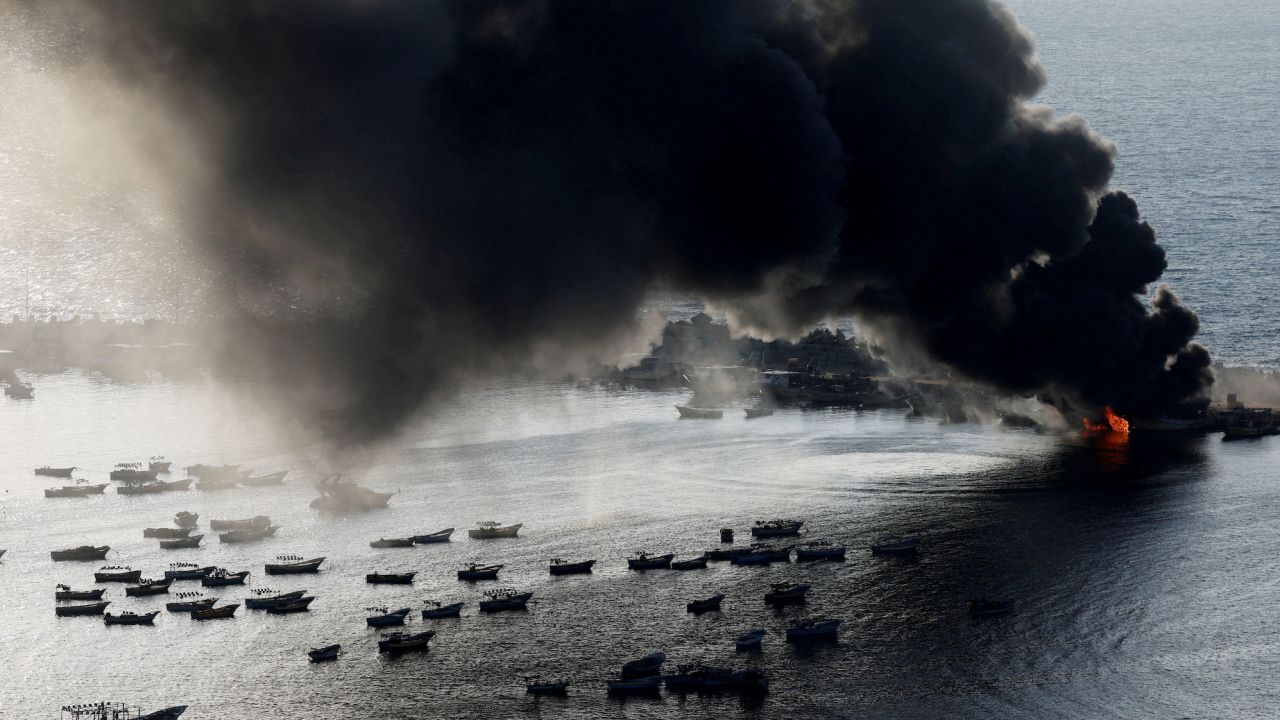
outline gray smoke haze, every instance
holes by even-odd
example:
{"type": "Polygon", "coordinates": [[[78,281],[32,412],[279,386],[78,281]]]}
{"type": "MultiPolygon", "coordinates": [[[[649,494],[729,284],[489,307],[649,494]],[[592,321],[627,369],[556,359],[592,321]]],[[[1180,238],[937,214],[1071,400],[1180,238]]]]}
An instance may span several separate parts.
{"type": "Polygon", "coordinates": [[[1027,105],[1045,81],[1030,38],[1003,6],[988,0],[740,0],[730,1],[474,0],[438,3],[269,1],[247,2],[10,2],[7,11],[56,30],[50,55],[66,74],[101,72],[177,132],[156,139],[184,147],[155,155],[184,159],[173,171],[188,233],[215,269],[228,316],[219,364],[225,371],[269,372],[282,384],[285,413],[320,425],[339,443],[361,443],[386,435],[435,395],[465,377],[520,368],[528,357],[567,356],[625,335],[647,290],[659,284],[704,296],[754,328],[785,335],[834,314],[847,314],[957,372],[1009,392],[1053,391],[1086,405],[1150,415],[1203,401],[1211,378],[1207,351],[1192,342],[1199,320],[1163,288],[1148,309],[1141,299],[1165,269],[1165,255],[1129,197],[1108,191],[1115,150],[1078,119],[1027,105]]]}

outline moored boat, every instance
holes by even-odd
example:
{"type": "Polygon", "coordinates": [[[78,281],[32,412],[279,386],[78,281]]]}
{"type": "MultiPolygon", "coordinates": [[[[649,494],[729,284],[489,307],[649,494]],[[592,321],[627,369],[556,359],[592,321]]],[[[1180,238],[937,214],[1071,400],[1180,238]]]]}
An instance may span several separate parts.
{"type": "Polygon", "coordinates": [[[136,582],[140,580],[141,574],[141,570],[134,570],[126,566],[104,566],[94,573],[95,582],[101,583],[106,582],[136,582]]]}
{"type": "Polygon", "coordinates": [[[469,537],[473,539],[481,539],[512,538],[517,537],[518,532],[523,526],[522,522],[507,526],[502,526],[498,523],[494,521],[483,521],[478,523],[478,527],[468,530],[469,537]]]}
{"type": "Polygon", "coordinates": [[[550,562],[549,569],[550,575],[556,575],[587,574],[591,573],[596,560],[588,560],[577,562],[567,562],[559,558],[553,558],[550,562]]]}
{"type": "Polygon", "coordinates": [[[304,596],[292,601],[272,606],[266,608],[266,612],[270,614],[289,614],[305,612],[309,611],[309,605],[315,600],[315,596],[304,596]]]}
{"type": "Polygon", "coordinates": [[[141,463],[119,463],[110,473],[110,480],[120,480],[151,481],[156,480],[158,472],[148,468],[144,468],[141,463]]]}
{"type": "Polygon", "coordinates": [[[161,491],[180,491],[189,489],[192,482],[191,478],[171,481],[158,481],[161,491]]]}
{"type": "Polygon", "coordinates": [[[148,463],[148,469],[157,473],[168,473],[172,464],[170,461],[166,461],[162,456],[153,456],[148,463]]]}
{"type": "Polygon", "coordinates": [[[495,612],[509,610],[525,610],[534,593],[531,592],[521,592],[508,588],[485,591],[483,600],[479,601],[479,609],[483,612],[495,612]]]}
{"type": "Polygon", "coordinates": [[[144,528],[143,533],[143,538],[154,538],[167,539],[184,538],[188,537],[192,530],[191,528],[173,528],[163,527],[161,528],[144,528]]]}
{"type": "Polygon", "coordinates": [[[1009,614],[1013,612],[1014,606],[1012,601],[1008,600],[994,600],[986,598],[978,598],[971,601],[969,609],[969,614],[974,617],[991,617],[1009,614]]]}
{"type": "Polygon", "coordinates": [[[218,599],[217,597],[205,597],[201,592],[185,592],[175,595],[181,599],[173,602],[166,603],[166,611],[173,612],[189,612],[207,609],[215,605],[218,599]]]}
{"type": "Polygon", "coordinates": [[[109,546],[87,546],[87,545],[69,549],[51,551],[50,555],[53,561],[87,561],[104,559],[110,548],[109,546]]]}
{"type": "Polygon", "coordinates": [[[169,550],[176,549],[195,548],[199,546],[205,534],[198,534],[188,537],[179,539],[167,540],[161,540],[159,543],[160,548],[169,550]]]}
{"type": "Polygon", "coordinates": [[[670,566],[672,570],[682,570],[705,569],[707,566],[707,559],[705,555],[700,557],[681,561],[673,561],[670,566]]]}
{"type": "Polygon", "coordinates": [[[660,674],[662,666],[666,659],[665,653],[657,651],[636,660],[629,661],[622,666],[619,677],[624,680],[655,676],[660,674]]]}
{"type": "Polygon", "coordinates": [[[430,639],[436,634],[433,630],[416,633],[404,633],[396,632],[383,635],[378,644],[380,653],[423,652],[427,651],[430,639]]]}
{"type": "Polygon", "coordinates": [[[803,543],[796,548],[796,561],[829,560],[845,560],[846,547],[823,541],[812,541],[803,543]]]}
{"type": "Polygon", "coordinates": [[[186,511],[181,511],[174,516],[174,524],[181,528],[195,528],[198,524],[199,513],[193,513],[186,511]]]}
{"type": "Polygon", "coordinates": [[[275,563],[269,563],[265,565],[265,574],[272,575],[317,573],[320,566],[326,558],[322,557],[305,559],[300,556],[290,555],[277,556],[275,563]]]}
{"type": "Polygon", "coordinates": [[[570,684],[569,680],[562,680],[542,681],[539,675],[526,675],[522,677],[526,683],[526,694],[545,695],[562,695],[567,693],[567,689],[570,684]]]}
{"type": "Polygon", "coordinates": [[[278,526],[271,525],[265,528],[257,529],[231,530],[219,535],[220,542],[227,543],[240,543],[257,541],[274,536],[279,529],[278,526]]]}
{"type": "Polygon", "coordinates": [[[109,625],[152,625],[156,616],[161,612],[157,610],[149,613],[139,614],[130,611],[126,611],[117,616],[110,613],[104,613],[104,624],[109,625]]]}
{"type": "Polygon", "coordinates": [[[70,600],[100,600],[106,591],[105,589],[75,590],[69,586],[64,584],[57,584],[55,591],[55,600],[61,601],[70,600]]]}
{"type": "Polygon", "coordinates": [[[249,571],[229,572],[222,568],[217,568],[200,579],[203,587],[217,587],[233,585],[243,585],[250,573],[249,571]]]}
{"type": "Polygon", "coordinates": [[[687,612],[692,613],[700,613],[710,611],[719,611],[721,608],[721,604],[725,596],[722,594],[718,594],[709,598],[701,600],[697,600],[687,603],[687,612]]]}
{"type": "Polygon", "coordinates": [[[751,529],[752,537],[777,537],[798,535],[805,521],[795,520],[776,519],[767,521],[758,521],[751,529]]]}
{"type": "Polygon", "coordinates": [[[111,601],[104,601],[95,603],[76,605],[55,606],[55,614],[58,616],[73,616],[102,615],[111,601]]]}
{"type": "Polygon", "coordinates": [[[40,476],[54,477],[71,478],[76,468],[74,467],[67,467],[57,468],[46,466],[35,469],[34,474],[40,476]]]}
{"type": "Polygon", "coordinates": [[[408,572],[406,573],[372,573],[366,574],[366,583],[371,584],[395,584],[404,585],[411,584],[417,572],[408,572]]]}
{"type": "Polygon", "coordinates": [[[389,611],[384,607],[371,607],[365,609],[369,612],[373,612],[378,614],[366,617],[366,622],[368,627],[382,627],[403,625],[407,616],[411,612],[410,608],[403,608],[393,611],[389,611]]]}
{"type": "Polygon", "coordinates": [[[283,485],[284,479],[288,473],[288,470],[272,473],[267,475],[246,477],[240,480],[241,484],[248,487],[253,487],[274,486],[283,485]]]}
{"type": "Polygon", "coordinates": [[[492,580],[497,579],[498,572],[502,569],[503,564],[483,566],[473,563],[456,572],[459,580],[473,581],[482,580],[492,580]]]}
{"type": "Polygon", "coordinates": [[[465,603],[459,602],[448,605],[444,605],[438,601],[425,601],[426,606],[422,611],[422,619],[435,619],[455,617],[460,617],[460,613],[465,603]]]}
{"type": "Polygon", "coordinates": [[[210,521],[210,529],[217,532],[228,531],[257,530],[262,530],[272,526],[271,519],[267,516],[262,515],[247,519],[239,520],[221,520],[215,519],[210,521]]]}
{"type": "Polygon", "coordinates": [[[763,639],[767,634],[767,630],[763,629],[751,629],[739,636],[735,642],[735,649],[740,652],[757,651],[761,649],[763,639]]]}
{"type": "Polygon", "coordinates": [[[723,411],[719,409],[709,408],[702,408],[687,406],[680,406],[675,406],[679,413],[680,419],[722,419],[723,415],[723,411]]]}
{"type": "Polygon", "coordinates": [[[411,547],[415,544],[413,537],[408,537],[404,538],[381,538],[375,541],[371,541],[368,545],[372,548],[404,548],[411,547]]]}
{"type": "Polygon", "coordinates": [[[800,604],[806,602],[806,595],[812,586],[808,584],[786,583],[774,583],[771,590],[764,595],[764,603],[772,605],[800,604]]]}
{"type": "Polygon", "coordinates": [[[315,484],[321,495],[310,503],[310,507],[318,510],[341,513],[373,510],[387,507],[390,499],[395,493],[373,491],[344,478],[341,474],[329,474],[315,484]]]}
{"type": "Polygon", "coordinates": [[[256,597],[245,598],[244,604],[247,609],[265,609],[295,602],[305,595],[305,590],[281,593],[269,588],[258,588],[251,591],[256,597]]]}
{"type": "Polygon", "coordinates": [[[240,605],[234,603],[218,607],[214,607],[192,611],[190,615],[193,620],[205,620],[229,618],[233,617],[240,605]]]}
{"type": "Polygon", "coordinates": [[[767,565],[771,563],[773,559],[773,553],[769,550],[756,547],[752,547],[754,548],[737,550],[730,554],[730,563],[734,565],[742,565],[746,566],[759,565],[767,565]]]}
{"type": "Polygon", "coordinates": [[[921,541],[917,538],[899,538],[884,540],[877,544],[871,545],[871,552],[876,555],[914,555],[918,553],[918,548],[921,541]]]}
{"type": "Polygon", "coordinates": [[[338,657],[341,648],[341,644],[333,644],[324,647],[311,649],[307,652],[311,662],[320,662],[334,660],[338,657]]]}
{"type": "Polygon", "coordinates": [[[172,563],[169,570],[165,571],[165,578],[172,580],[198,580],[210,574],[216,569],[214,566],[199,566],[193,563],[172,563]]]}
{"type": "Polygon", "coordinates": [[[413,540],[415,544],[430,544],[448,542],[455,528],[447,528],[436,532],[413,536],[413,540]]]}
{"type": "Polygon", "coordinates": [[[127,596],[133,596],[137,597],[164,594],[168,594],[172,580],[145,580],[139,580],[139,585],[126,587],[125,592],[127,596]]]}
{"type": "Polygon", "coordinates": [[[107,484],[101,484],[91,485],[85,484],[83,485],[64,486],[56,488],[48,488],[44,490],[44,497],[49,498],[85,497],[97,494],[103,494],[107,484]]]}
{"type": "Polygon", "coordinates": [[[794,622],[786,631],[786,640],[790,642],[811,640],[830,639],[835,639],[842,620],[837,619],[818,618],[794,622]]]}
{"type": "Polygon", "coordinates": [[[634,570],[659,569],[669,568],[674,555],[668,554],[657,556],[651,556],[644,552],[639,552],[636,557],[627,559],[628,568],[634,570]]]}

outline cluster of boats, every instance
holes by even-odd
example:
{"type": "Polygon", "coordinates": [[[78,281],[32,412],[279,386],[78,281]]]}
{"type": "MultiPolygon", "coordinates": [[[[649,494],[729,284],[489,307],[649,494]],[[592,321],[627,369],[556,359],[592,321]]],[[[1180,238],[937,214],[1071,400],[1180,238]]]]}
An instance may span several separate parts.
{"type": "MultiPolygon", "coordinates": [[[[136,462],[118,463],[109,473],[110,481],[121,483],[116,488],[116,493],[123,495],[142,495],[187,490],[194,484],[199,490],[221,490],[239,487],[259,487],[283,484],[287,470],[254,477],[252,469],[243,469],[238,465],[222,465],[218,466],[199,464],[186,467],[188,478],[170,481],[160,480],[159,475],[169,473],[172,463],[158,456],[146,463],[136,462]]],[[[46,498],[69,498],[103,494],[108,484],[90,484],[81,478],[76,484],[47,488],[44,492],[46,498]]],[[[72,478],[77,467],[57,467],[43,466],[34,471],[37,476],[64,478],[72,478]]]]}

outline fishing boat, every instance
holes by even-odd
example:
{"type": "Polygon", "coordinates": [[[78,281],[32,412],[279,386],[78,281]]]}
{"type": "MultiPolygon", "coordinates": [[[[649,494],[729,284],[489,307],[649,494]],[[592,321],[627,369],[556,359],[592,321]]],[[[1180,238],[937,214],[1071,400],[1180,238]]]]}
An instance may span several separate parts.
{"type": "Polygon", "coordinates": [[[404,538],[381,538],[375,541],[371,541],[368,545],[372,548],[404,548],[411,547],[415,544],[413,537],[408,537],[404,538]]]}
{"type": "Polygon", "coordinates": [[[64,486],[56,488],[48,488],[44,490],[44,497],[49,498],[84,497],[96,494],[103,494],[108,484],[84,485],[64,486]]]}
{"type": "Polygon", "coordinates": [[[723,411],[719,409],[707,408],[700,408],[688,406],[679,406],[675,406],[679,413],[680,419],[722,419],[723,415],[723,411]]]}
{"type": "Polygon", "coordinates": [[[130,611],[126,611],[117,616],[110,613],[104,613],[104,625],[152,625],[156,616],[161,612],[157,610],[149,613],[139,614],[130,611]]]}
{"type": "Polygon", "coordinates": [[[194,481],[190,478],[171,481],[158,481],[161,491],[181,491],[189,489],[190,485],[194,481]]]}
{"type": "Polygon", "coordinates": [[[70,478],[76,469],[75,467],[66,467],[56,468],[47,466],[43,466],[34,470],[34,475],[40,476],[70,478]]]}
{"type": "Polygon", "coordinates": [[[406,585],[411,584],[417,572],[408,572],[406,573],[372,573],[366,574],[366,583],[371,584],[391,584],[406,585]]]}
{"type": "Polygon", "coordinates": [[[323,647],[310,649],[308,653],[311,662],[320,662],[336,660],[341,648],[341,644],[334,644],[323,647]]]}
{"type": "Polygon", "coordinates": [[[161,549],[174,549],[197,548],[205,534],[199,534],[185,538],[170,540],[162,540],[158,543],[161,549]]]}
{"type": "Polygon", "coordinates": [[[733,543],[734,541],[735,531],[731,528],[721,528],[719,531],[720,543],[733,543]]]}
{"type": "Polygon", "coordinates": [[[185,528],[194,528],[197,526],[199,517],[198,513],[193,513],[186,511],[181,511],[174,516],[174,522],[178,527],[185,528]]]}
{"type": "Polygon", "coordinates": [[[118,463],[110,473],[110,480],[154,481],[159,473],[148,468],[144,468],[141,463],[118,463]]]}
{"type": "Polygon", "coordinates": [[[254,476],[246,477],[240,480],[241,484],[248,487],[253,487],[276,486],[283,485],[284,480],[289,471],[286,470],[260,476],[254,476]]]}
{"type": "Polygon", "coordinates": [[[105,589],[75,590],[69,586],[64,584],[57,584],[55,591],[55,600],[59,601],[74,600],[100,600],[106,591],[105,589]]]}
{"type": "Polygon", "coordinates": [[[918,538],[902,538],[900,539],[887,539],[871,546],[871,552],[875,555],[913,555],[917,554],[920,541],[918,538]]]}
{"type": "Polygon", "coordinates": [[[109,600],[95,603],[77,605],[55,606],[55,614],[60,617],[69,616],[103,615],[106,607],[110,604],[109,600]]]}
{"type": "Polygon", "coordinates": [[[220,534],[219,537],[220,542],[227,543],[240,543],[257,541],[274,536],[280,527],[272,525],[265,528],[259,529],[233,530],[220,534]]]}
{"type": "Polygon", "coordinates": [[[164,488],[163,483],[154,480],[150,481],[127,480],[121,485],[117,486],[116,494],[125,495],[135,495],[156,494],[164,492],[164,488]]]}
{"type": "Polygon", "coordinates": [[[403,625],[407,616],[411,612],[410,608],[403,608],[390,612],[384,607],[370,607],[365,610],[369,612],[379,613],[365,618],[368,627],[382,627],[403,625]]]}
{"type": "Polygon", "coordinates": [[[984,598],[979,598],[971,601],[969,609],[969,614],[974,617],[991,617],[1009,614],[1013,612],[1014,606],[1013,602],[1008,600],[995,600],[984,598]]]}
{"type": "Polygon", "coordinates": [[[150,596],[168,593],[172,580],[145,580],[139,580],[139,585],[126,587],[125,590],[126,595],[135,597],[150,596]]]}
{"type": "Polygon", "coordinates": [[[271,527],[271,519],[267,516],[259,516],[242,520],[221,520],[215,519],[210,521],[210,529],[217,532],[228,531],[261,530],[271,527]]]}
{"type": "Polygon", "coordinates": [[[192,530],[191,528],[172,528],[164,527],[162,528],[144,528],[143,533],[143,538],[155,538],[166,539],[187,538],[192,530]]]}
{"type": "Polygon", "coordinates": [[[108,582],[139,582],[141,575],[141,571],[132,569],[126,566],[104,566],[94,573],[95,582],[101,583],[108,582]]]}
{"type": "Polygon", "coordinates": [[[737,551],[732,549],[713,549],[704,552],[703,557],[710,561],[725,561],[730,560],[737,551]]]}
{"type": "Polygon", "coordinates": [[[650,694],[659,692],[662,682],[662,676],[653,676],[643,678],[610,680],[606,681],[607,691],[610,694],[650,694]]]}
{"type": "Polygon", "coordinates": [[[502,569],[503,565],[495,565],[483,566],[473,563],[456,572],[459,580],[473,581],[482,580],[492,580],[497,579],[498,572],[502,569]]]}
{"type": "Polygon", "coordinates": [[[770,416],[774,414],[775,410],[773,407],[756,406],[758,407],[744,408],[746,418],[751,419],[770,416]]]}
{"type": "Polygon", "coordinates": [[[498,523],[494,521],[483,521],[478,523],[478,527],[468,530],[469,537],[473,539],[513,538],[517,536],[518,531],[524,526],[520,523],[507,526],[502,526],[498,523]]]}
{"type": "Polygon", "coordinates": [[[766,604],[778,606],[783,605],[805,603],[807,592],[811,589],[811,585],[807,584],[785,583],[773,583],[771,591],[765,593],[764,600],[766,604]]]}
{"type": "Polygon", "coordinates": [[[205,620],[229,618],[233,617],[240,605],[235,603],[218,607],[214,607],[192,611],[189,616],[194,620],[205,620]]]}
{"type": "Polygon", "coordinates": [[[69,549],[51,551],[50,555],[53,561],[87,561],[104,559],[110,548],[109,546],[87,546],[87,545],[69,549]]]}
{"type": "Polygon", "coordinates": [[[30,383],[14,382],[6,385],[4,391],[6,395],[14,399],[34,399],[34,387],[30,383]]]}
{"type": "Polygon", "coordinates": [[[651,556],[644,552],[639,552],[636,557],[627,559],[628,569],[637,570],[658,569],[669,568],[674,555],[668,554],[657,556],[651,556]]]}
{"type": "Polygon", "coordinates": [[[165,578],[172,580],[198,580],[212,573],[216,568],[213,566],[199,566],[194,563],[172,563],[169,570],[165,571],[165,578]]]}
{"type": "Polygon", "coordinates": [[[317,573],[320,566],[326,558],[322,557],[306,559],[295,555],[282,555],[277,557],[275,563],[269,563],[265,565],[265,572],[269,575],[298,574],[317,573]]]}
{"type": "Polygon", "coordinates": [[[620,678],[625,680],[655,676],[660,674],[662,666],[666,659],[665,653],[657,651],[636,660],[629,661],[622,666],[620,673],[620,678]]]}
{"type": "Polygon", "coordinates": [[[766,521],[758,521],[751,529],[752,537],[778,537],[798,535],[805,521],[796,520],[777,519],[766,521]]]}
{"type": "Polygon", "coordinates": [[[173,612],[191,612],[199,610],[209,609],[215,605],[218,599],[217,597],[204,597],[202,593],[196,592],[186,592],[176,595],[183,600],[166,603],[166,611],[173,612]]]}
{"type": "Polygon", "coordinates": [[[704,555],[696,558],[685,560],[672,562],[670,566],[672,570],[682,570],[705,569],[707,566],[707,559],[704,555]]]}
{"type": "Polygon", "coordinates": [[[730,554],[730,563],[734,565],[752,566],[757,565],[767,565],[771,563],[774,555],[771,551],[757,547],[753,547],[749,549],[743,549],[735,551],[730,554]]]}
{"type": "Polygon", "coordinates": [[[275,590],[268,588],[258,588],[251,591],[256,597],[245,598],[244,604],[247,609],[267,609],[297,601],[305,595],[305,591],[293,591],[285,593],[279,593],[275,590]]]}
{"type": "Polygon", "coordinates": [[[162,456],[154,456],[150,458],[148,465],[148,469],[157,473],[168,473],[172,464],[170,461],[166,461],[162,456]]]}
{"type": "Polygon", "coordinates": [[[791,642],[827,639],[835,639],[842,620],[834,619],[819,618],[793,622],[791,626],[786,630],[786,641],[791,642]]]}
{"type": "Polygon", "coordinates": [[[565,680],[542,681],[539,675],[526,675],[522,677],[526,683],[526,694],[543,695],[562,695],[566,694],[571,681],[565,680]]]}
{"type": "Polygon", "coordinates": [[[567,562],[559,558],[553,558],[550,562],[549,571],[552,576],[579,574],[590,574],[596,561],[595,559],[577,562],[567,562]]]}
{"type": "Polygon", "coordinates": [[[531,592],[521,592],[508,588],[485,591],[483,600],[479,601],[479,609],[483,612],[494,612],[510,610],[525,610],[534,593],[531,592]]]}
{"type": "Polygon", "coordinates": [[[447,528],[436,532],[413,536],[413,540],[415,544],[429,544],[449,542],[451,536],[455,528],[447,528]]]}
{"type": "Polygon", "coordinates": [[[321,495],[310,503],[310,507],[318,510],[341,513],[373,510],[387,507],[390,499],[395,493],[374,491],[352,482],[341,474],[334,473],[326,476],[316,483],[315,487],[320,491],[321,495]]]}
{"type": "Polygon", "coordinates": [[[692,613],[700,613],[710,611],[719,611],[721,608],[721,603],[725,596],[722,594],[718,594],[709,598],[701,600],[697,600],[687,603],[687,612],[692,613]]]}
{"type": "Polygon", "coordinates": [[[250,573],[249,571],[229,572],[222,568],[218,568],[201,578],[201,584],[205,587],[217,587],[233,585],[243,585],[250,573]]]}
{"type": "Polygon", "coordinates": [[[93,703],[66,705],[62,706],[60,716],[64,720],[177,720],[188,708],[184,705],[171,707],[145,714],[138,707],[130,707],[122,703],[108,702],[97,702],[93,703]]]}
{"type": "Polygon", "coordinates": [[[434,635],[435,631],[424,631],[417,633],[406,633],[394,632],[383,635],[378,644],[380,653],[424,652],[428,650],[429,642],[434,635]]]}
{"type": "Polygon", "coordinates": [[[462,602],[444,605],[438,601],[425,601],[427,607],[422,610],[422,619],[437,619],[455,617],[460,617],[460,612],[464,605],[462,602]]]}
{"type": "Polygon", "coordinates": [[[846,548],[843,546],[824,541],[812,541],[803,543],[796,548],[796,561],[829,560],[845,560],[846,548]]]}
{"type": "Polygon", "coordinates": [[[313,596],[304,596],[293,601],[271,606],[266,608],[267,613],[272,614],[290,614],[303,612],[307,612],[311,603],[316,598],[313,596]]]}
{"type": "Polygon", "coordinates": [[[757,651],[761,650],[763,638],[767,635],[767,630],[763,629],[751,629],[739,636],[735,642],[735,649],[739,652],[757,651]]]}

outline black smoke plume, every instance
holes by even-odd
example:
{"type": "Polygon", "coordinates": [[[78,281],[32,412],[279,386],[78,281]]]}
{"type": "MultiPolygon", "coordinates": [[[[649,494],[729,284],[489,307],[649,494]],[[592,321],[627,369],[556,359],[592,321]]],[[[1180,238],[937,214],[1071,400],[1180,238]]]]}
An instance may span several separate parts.
{"type": "Polygon", "coordinates": [[[222,350],[222,367],[266,367],[290,388],[288,409],[303,418],[322,418],[335,438],[354,443],[385,435],[441,388],[473,373],[509,370],[531,355],[563,353],[611,338],[630,325],[647,290],[660,282],[720,302],[756,327],[783,333],[844,312],[957,372],[1010,392],[1054,391],[1084,403],[1151,415],[1200,401],[1209,382],[1207,351],[1191,342],[1198,320],[1162,288],[1148,310],[1140,299],[1165,268],[1164,254],[1130,198],[1107,190],[1115,151],[1076,117],[1061,119],[1028,103],[1045,81],[1030,39],[1003,6],[989,0],[465,0],[445,2],[266,0],[227,3],[190,0],[45,3],[23,6],[65,29],[64,65],[105,63],[116,82],[185,126],[206,164],[188,199],[192,232],[221,272],[232,331],[222,350]]]}

